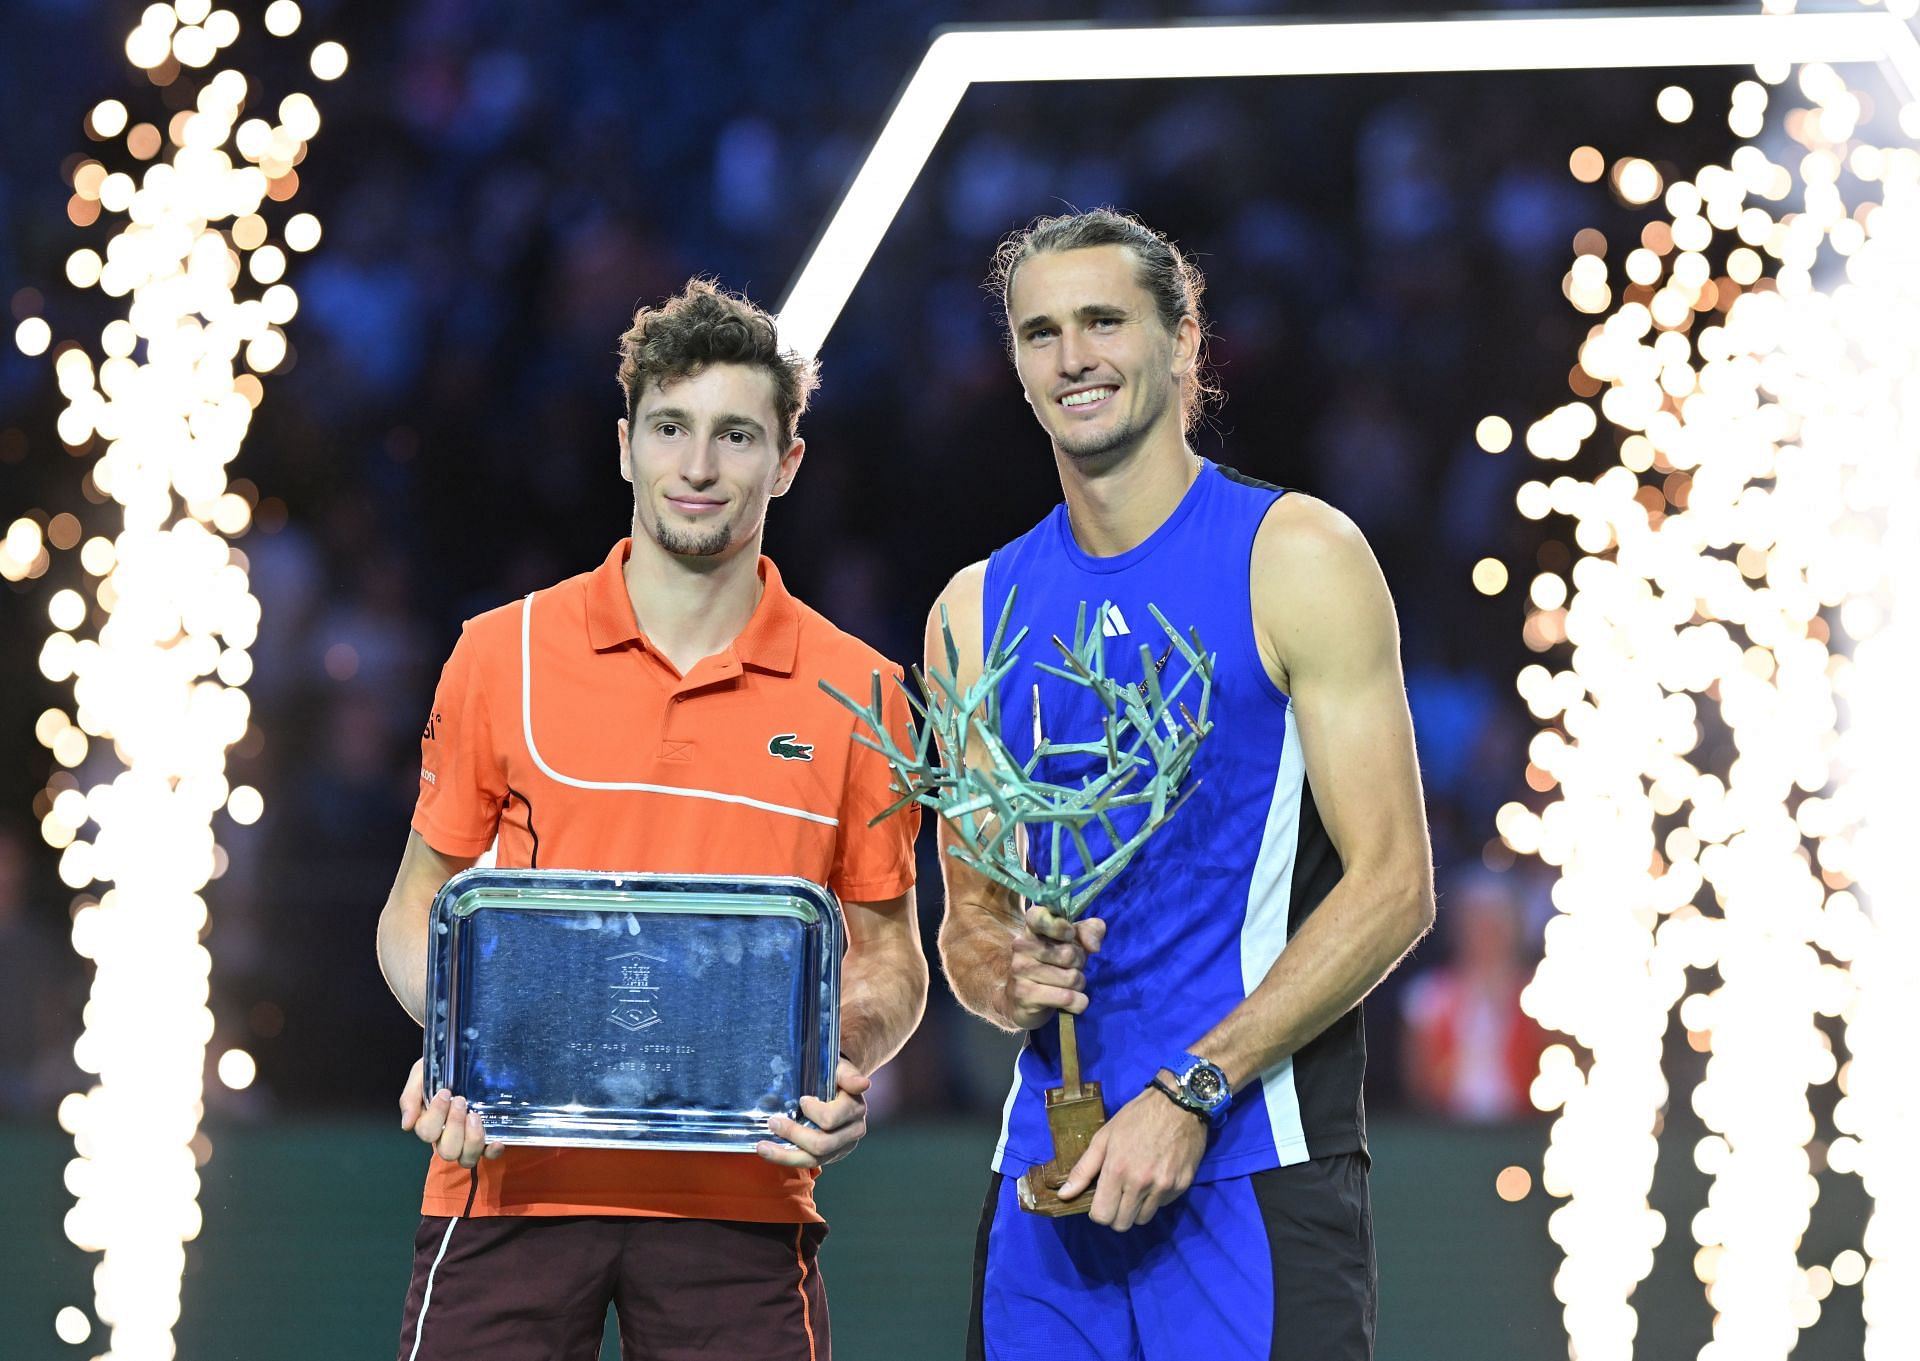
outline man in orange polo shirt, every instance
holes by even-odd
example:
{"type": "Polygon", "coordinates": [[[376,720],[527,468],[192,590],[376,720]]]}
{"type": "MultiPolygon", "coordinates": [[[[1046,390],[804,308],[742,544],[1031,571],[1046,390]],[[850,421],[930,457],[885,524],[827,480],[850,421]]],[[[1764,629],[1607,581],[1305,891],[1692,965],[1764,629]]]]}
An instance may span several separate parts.
{"type": "MultiPolygon", "coordinates": [[[[389,985],[416,1021],[423,1017],[429,907],[440,886],[494,845],[498,866],[799,876],[830,886],[842,900],[846,924],[837,1097],[800,1103],[813,1128],[777,1116],[757,1155],[492,1146],[460,1094],[422,1092],[418,1063],[401,1098],[402,1124],[434,1147],[398,1352],[403,1361],[483,1353],[494,1361],[596,1357],[608,1304],[617,1310],[626,1358],[741,1356],[828,1361],[827,1310],[815,1256],[826,1229],[811,1196],[817,1168],[847,1154],[864,1133],[866,1076],[900,1049],[923,1011],[928,977],[915,923],[912,812],[867,826],[894,798],[885,761],[853,739],[855,720],[818,683],[866,694],[874,671],[899,668],[788,594],[774,565],[759,553],[768,501],[790,487],[805,450],[794,429],[814,380],[811,364],[780,348],[770,316],[698,279],[659,308],[641,308],[621,342],[621,474],[634,485],[633,531],[596,569],[469,620],[445,667],[423,735],[420,792],[407,847],[379,927],[379,959],[389,985]]],[[[904,703],[891,685],[887,718],[904,737],[904,703]]]]}

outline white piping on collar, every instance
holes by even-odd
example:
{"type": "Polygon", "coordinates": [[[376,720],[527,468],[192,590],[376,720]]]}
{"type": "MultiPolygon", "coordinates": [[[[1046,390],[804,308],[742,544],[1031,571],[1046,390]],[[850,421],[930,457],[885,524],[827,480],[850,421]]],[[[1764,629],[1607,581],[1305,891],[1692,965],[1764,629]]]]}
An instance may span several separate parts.
{"type": "Polygon", "coordinates": [[[739,805],[835,827],[839,825],[839,818],[740,795],[694,788],[636,782],[614,782],[590,781],[562,774],[549,765],[540,754],[535,743],[532,720],[531,675],[531,609],[534,593],[530,593],[523,599],[521,629],[521,664],[522,682],[521,703],[523,734],[528,753],[537,769],[556,782],[578,789],[613,792],[636,792],[706,800],[739,805]]]}

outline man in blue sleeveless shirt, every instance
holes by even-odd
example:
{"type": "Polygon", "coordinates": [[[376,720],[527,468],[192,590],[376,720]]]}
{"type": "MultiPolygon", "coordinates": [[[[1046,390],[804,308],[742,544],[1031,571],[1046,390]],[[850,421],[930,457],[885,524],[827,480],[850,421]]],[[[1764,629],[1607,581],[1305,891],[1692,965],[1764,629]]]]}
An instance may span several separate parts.
{"type": "MultiPolygon", "coordinates": [[[[1015,756],[1030,757],[1037,732],[1059,743],[1098,736],[1098,717],[1084,691],[1039,670],[1082,606],[1102,624],[1110,673],[1140,672],[1140,644],[1168,665],[1150,604],[1217,655],[1210,737],[1188,776],[1192,797],[1074,926],[1025,904],[944,854],[948,906],[939,938],[948,979],[965,1007],[1002,1028],[1024,1032],[978,1241],[969,1355],[990,1358],[1287,1358],[1340,1361],[1372,1355],[1375,1281],[1366,1177],[1360,1002],[1432,922],[1431,859],[1391,601],[1374,557],[1352,522],[1327,505],[1197,457],[1185,440],[1207,396],[1199,274],[1167,239],[1131,218],[1105,210],[1041,220],[1004,243],[996,265],[1014,363],[1027,400],[1051,442],[1065,500],[1032,530],[955,577],[942,596],[969,684],[1011,588],[1019,587],[1012,624],[1031,633],[999,697],[1015,756]],[[1112,1116],[1059,1193],[1092,1198],[1089,1215],[1054,1219],[1021,1211],[1014,1196],[1019,1174],[1052,1156],[1042,1092],[1061,1084],[1057,1013],[1076,1013],[1082,1072],[1102,1084],[1112,1116]]],[[[1044,778],[1077,783],[1079,758],[1049,758],[1044,778]]],[[[928,665],[945,662],[937,606],[928,624],[928,665]]],[[[1049,849],[1037,839],[1028,852],[1044,873],[1049,849]]]]}

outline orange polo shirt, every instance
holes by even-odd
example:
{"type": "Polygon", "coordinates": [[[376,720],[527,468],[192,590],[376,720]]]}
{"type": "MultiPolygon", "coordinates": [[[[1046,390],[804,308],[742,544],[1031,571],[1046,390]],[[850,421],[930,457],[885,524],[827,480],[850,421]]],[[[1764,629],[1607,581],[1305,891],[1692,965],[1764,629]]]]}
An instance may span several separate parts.
{"type": "MultiPolygon", "coordinates": [[[[904,738],[907,706],[894,681],[900,668],[788,594],[771,560],[758,561],[764,593],[747,626],[727,650],[699,661],[685,677],[649,643],[637,623],[622,574],[631,540],[622,540],[598,568],[468,621],[443,671],[423,737],[420,791],[412,826],[432,848],[448,856],[478,856],[497,840],[498,867],[798,876],[829,886],[843,901],[877,902],[903,895],[913,884],[914,809],[867,826],[894,798],[885,761],[852,738],[859,720],[818,686],[821,678],[863,701],[881,671],[889,726],[904,738]]],[[[773,1222],[818,1221],[811,1170],[784,1168],[747,1154],[515,1146],[480,1166],[471,1214],[628,1214],[773,1222]]],[[[435,1216],[467,1213],[471,1173],[436,1157],[430,1168],[421,1212],[435,1216]]]]}

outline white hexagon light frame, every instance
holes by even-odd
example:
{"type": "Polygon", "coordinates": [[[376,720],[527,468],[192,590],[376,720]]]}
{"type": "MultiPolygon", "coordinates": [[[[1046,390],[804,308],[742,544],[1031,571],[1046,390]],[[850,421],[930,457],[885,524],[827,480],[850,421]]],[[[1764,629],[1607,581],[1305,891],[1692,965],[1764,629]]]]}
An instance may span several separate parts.
{"type": "Polygon", "coordinates": [[[1130,28],[1055,25],[947,31],[934,39],[778,311],[782,338],[804,356],[816,355],[966,92],[973,84],[994,83],[1751,65],[1769,62],[1888,63],[1912,91],[1920,94],[1920,38],[1890,13],[1786,14],[1782,15],[1604,14],[1558,16],[1472,16],[1418,21],[1223,24],[1130,28]]]}

